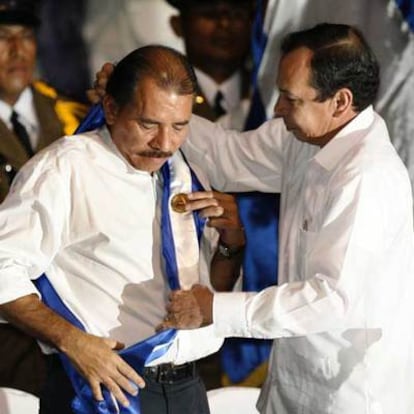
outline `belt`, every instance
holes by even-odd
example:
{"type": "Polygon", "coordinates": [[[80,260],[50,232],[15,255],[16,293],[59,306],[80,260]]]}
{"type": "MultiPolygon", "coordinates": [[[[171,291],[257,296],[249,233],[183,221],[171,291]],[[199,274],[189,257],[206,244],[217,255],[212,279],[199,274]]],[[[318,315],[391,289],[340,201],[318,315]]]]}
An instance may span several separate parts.
{"type": "Polygon", "coordinates": [[[158,383],[171,384],[179,381],[185,379],[195,378],[197,374],[196,373],[195,362],[191,362],[180,365],[175,365],[171,363],[166,363],[151,367],[145,367],[143,374],[147,377],[158,383]]]}

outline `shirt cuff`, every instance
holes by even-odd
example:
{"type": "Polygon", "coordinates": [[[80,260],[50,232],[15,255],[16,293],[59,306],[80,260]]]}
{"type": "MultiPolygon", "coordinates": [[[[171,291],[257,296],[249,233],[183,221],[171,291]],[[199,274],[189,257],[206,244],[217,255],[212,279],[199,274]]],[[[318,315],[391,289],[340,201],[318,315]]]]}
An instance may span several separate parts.
{"type": "Polygon", "coordinates": [[[215,335],[213,324],[199,329],[182,330],[178,330],[176,338],[166,354],[146,365],[148,366],[152,366],[171,362],[177,365],[197,360],[218,351],[222,344],[224,339],[215,335]]]}
{"type": "Polygon", "coordinates": [[[15,300],[22,297],[33,294],[40,295],[34,285],[29,278],[25,275],[20,275],[16,274],[16,271],[12,271],[2,270],[0,273],[0,304],[7,303],[15,300]]]}
{"type": "Polygon", "coordinates": [[[225,293],[215,293],[213,303],[213,319],[216,335],[225,337],[234,336],[249,336],[246,315],[246,304],[247,298],[251,295],[247,292],[227,292],[225,293]]]}

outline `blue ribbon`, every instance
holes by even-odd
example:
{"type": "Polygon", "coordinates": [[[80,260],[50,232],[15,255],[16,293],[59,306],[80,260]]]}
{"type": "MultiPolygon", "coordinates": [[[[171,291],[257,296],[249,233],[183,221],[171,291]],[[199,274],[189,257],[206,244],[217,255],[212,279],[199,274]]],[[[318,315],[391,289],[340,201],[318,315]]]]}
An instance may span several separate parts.
{"type": "MultiPolygon", "coordinates": [[[[171,289],[174,290],[180,289],[179,277],[174,245],[174,240],[173,236],[169,211],[170,187],[171,174],[170,169],[170,163],[168,160],[161,168],[161,174],[163,178],[163,189],[161,209],[162,209],[161,222],[162,252],[165,262],[167,278],[171,289]]],[[[199,243],[200,242],[205,223],[205,219],[201,218],[198,212],[193,211],[193,215],[199,243]]],[[[183,158],[191,172],[192,184],[192,191],[204,191],[204,189],[200,182],[188,164],[185,158],[183,158]]]]}
{"type": "Polygon", "coordinates": [[[414,0],[396,0],[396,3],[400,10],[404,19],[408,24],[410,28],[411,31],[414,32],[414,0]]]}
{"type": "Polygon", "coordinates": [[[86,116],[82,121],[74,133],[77,134],[93,130],[102,127],[105,123],[105,118],[103,108],[101,103],[92,106],[86,116]]]}

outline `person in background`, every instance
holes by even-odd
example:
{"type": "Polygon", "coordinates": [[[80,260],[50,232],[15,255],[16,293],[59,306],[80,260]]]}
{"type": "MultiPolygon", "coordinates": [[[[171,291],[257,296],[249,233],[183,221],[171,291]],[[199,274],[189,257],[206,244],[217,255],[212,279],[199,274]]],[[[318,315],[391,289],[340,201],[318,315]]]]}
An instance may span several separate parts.
{"type": "MultiPolygon", "coordinates": [[[[0,208],[0,311],[9,321],[60,352],[64,362],[68,361],[87,382],[96,401],[102,402],[104,390],[109,390],[123,406],[134,403],[138,387],[146,386],[138,392],[142,410],[146,414],[209,413],[205,388],[197,374],[193,361],[217,350],[223,340],[211,334],[210,329],[178,332],[167,353],[138,373],[114,351],[148,339],[163,318],[168,293],[179,286],[189,288],[194,282],[213,283],[234,282],[240,272],[240,255],[229,257],[227,251],[244,248],[244,234],[237,216],[237,208],[231,196],[212,192],[197,166],[187,164],[179,149],[187,137],[196,87],[194,72],[183,55],[172,49],[160,46],[150,46],[134,50],[116,65],[103,100],[106,125],[91,132],[62,138],[34,157],[19,173],[8,196],[0,208]],[[50,290],[43,287],[51,286],[75,320],[70,322],[60,316],[63,312],[50,299],[50,290]],[[42,295],[42,303],[35,285],[42,295]]],[[[48,377],[40,399],[40,414],[70,414],[74,391],[67,375],[71,372],[53,352],[48,358],[48,377]]]]}
{"type": "MultiPolygon", "coordinates": [[[[36,8],[36,2],[27,0],[0,0],[0,203],[5,198],[15,174],[32,155],[59,137],[73,132],[86,111],[84,106],[61,98],[52,87],[34,79],[36,63],[36,31],[40,23],[36,8]]],[[[8,358],[2,357],[0,363],[0,385],[18,388],[39,395],[41,384],[44,377],[44,365],[41,353],[35,341],[8,324],[0,324],[0,354],[8,358]]]]}
{"type": "Polygon", "coordinates": [[[372,108],[379,88],[379,68],[376,58],[359,30],[350,25],[325,23],[288,35],[282,43],[277,82],[279,97],[274,110],[277,118],[266,123],[257,130],[243,134],[226,130],[201,118],[193,119],[189,138],[184,149],[187,158],[195,162],[201,159],[212,184],[223,191],[241,191],[251,189],[281,191],[279,285],[259,292],[215,293],[199,286],[172,294],[165,326],[191,327],[213,323],[217,335],[264,338],[275,338],[267,379],[258,402],[260,413],[297,414],[412,413],[414,409],[412,386],[414,379],[414,307],[412,297],[414,286],[414,250],[412,189],[407,171],[392,144],[384,121],[372,108]]]}
{"type": "Polygon", "coordinates": [[[244,128],[245,120],[249,106],[251,80],[249,66],[250,45],[252,22],[254,14],[254,0],[167,0],[167,2],[178,10],[178,14],[171,16],[170,23],[174,33],[183,40],[185,53],[195,70],[199,87],[199,91],[194,108],[194,113],[210,120],[215,121],[227,114],[222,120],[226,126],[240,130],[244,128]]]}

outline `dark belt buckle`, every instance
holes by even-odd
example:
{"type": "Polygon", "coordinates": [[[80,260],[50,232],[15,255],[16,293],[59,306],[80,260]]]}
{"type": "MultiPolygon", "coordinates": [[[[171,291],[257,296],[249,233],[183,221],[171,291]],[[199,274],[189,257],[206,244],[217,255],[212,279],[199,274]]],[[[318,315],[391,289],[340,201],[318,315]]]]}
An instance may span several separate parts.
{"type": "Polygon", "coordinates": [[[157,380],[158,383],[167,383],[169,384],[173,382],[171,378],[172,366],[166,364],[161,366],[160,367],[158,371],[157,380]]]}
{"type": "Polygon", "coordinates": [[[189,363],[178,366],[171,364],[163,364],[158,367],[156,378],[156,381],[161,384],[172,384],[180,380],[187,378],[194,377],[195,370],[193,363],[189,363]]]}

